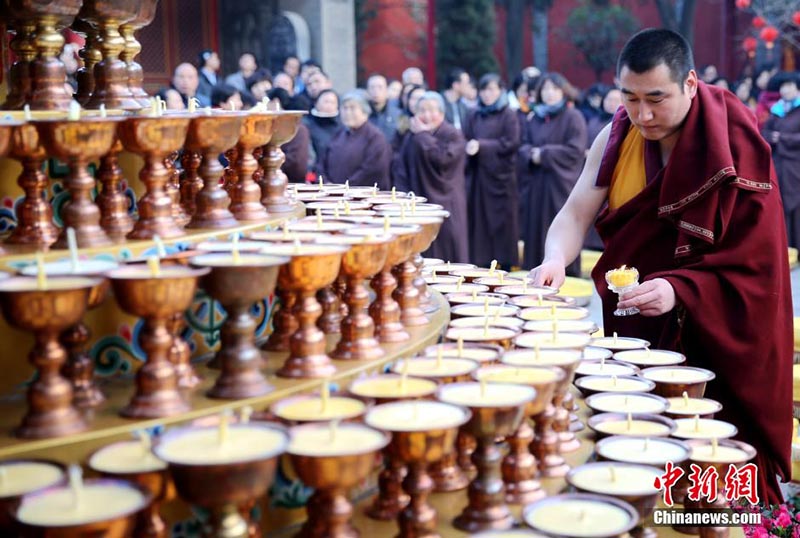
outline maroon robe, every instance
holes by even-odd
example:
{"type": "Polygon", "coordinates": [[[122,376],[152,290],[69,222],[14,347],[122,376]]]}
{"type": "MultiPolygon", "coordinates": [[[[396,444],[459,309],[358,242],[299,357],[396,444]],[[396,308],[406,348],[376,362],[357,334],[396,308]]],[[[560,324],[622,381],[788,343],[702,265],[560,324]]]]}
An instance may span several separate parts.
{"type": "MultiPolygon", "coordinates": [[[[521,171],[520,181],[524,195],[520,202],[522,209],[521,234],[525,245],[522,267],[528,269],[538,266],[544,258],[546,235],[553,220],[563,206],[577,181],[583,165],[587,144],[586,123],[581,113],[570,106],[565,106],[558,114],[544,118],[530,113],[523,135],[523,141],[517,154],[521,171]],[[541,164],[534,164],[530,158],[532,148],[541,148],[541,164]]],[[[566,269],[570,275],[580,275],[580,259],[566,269]]]]}
{"type": "MultiPolygon", "coordinates": [[[[757,448],[760,501],[776,503],[781,497],[775,476],[790,477],[793,330],[792,303],[785,231],[780,197],[767,143],[761,138],[754,116],[733,94],[701,83],[668,164],[660,170],[648,166],[649,183],[641,193],[615,210],[604,209],[597,226],[606,248],[592,274],[603,301],[605,332],[648,339],[653,347],[684,352],[690,365],[708,368],[717,374],[708,385],[706,396],[722,402],[723,410],[717,417],[737,425],[740,438],[757,448]],[[638,268],[642,281],[664,277],[675,290],[677,307],[660,317],[614,317],[618,296],[606,288],[605,271],[625,264],[638,268]]],[[[615,117],[596,185],[609,187],[622,141],[631,123],[623,107],[615,117]]]]}
{"type": "Polygon", "coordinates": [[[306,179],[306,174],[309,169],[310,149],[310,134],[307,127],[301,122],[294,138],[281,146],[286,159],[281,169],[288,177],[289,182],[294,183],[304,183],[306,179]]]}
{"type": "Polygon", "coordinates": [[[391,161],[391,146],[379,128],[368,121],[356,129],[342,128],[330,141],[324,157],[320,163],[321,172],[326,179],[335,183],[344,183],[348,181],[351,186],[373,186],[376,182],[381,189],[390,188],[389,170],[391,161]]]}
{"type": "Polygon", "coordinates": [[[442,205],[450,214],[443,224],[441,230],[425,256],[456,262],[467,262],[469,258],[467,236],[467,208],[464,171],[464,165],[466,157],[464,137],[459,129],[444,121],[435,131],[413,134],[409,132],[403,136],[401,145],[393,162],[392,175],[394,185],[427,198],[429,202],[442,205]]]}
{"type": "Polygon", "coordinates": [[[494,260],[507,269],[518,264],[518,208],[516,167],[516,152],[520,143],[519,122],[515,111],[507,107],[484,115],[479,109],[471,113],[464,127],[465,140],[477,139],[480,145],[478,154],[468,157],[466,177],[468,196],[469,244],[470,261],[478,266],[487,267],[494,260]]]}
{"type": "Polygon", "coordinates": [[[800,247],[800,107],[796,107],[782,117],[772,114],[763,129],[764,137],[771,143],[770,133],[776,131],[780,133],[780,139],[776,144],[772,144],[774,164],[779,182],[781,195],[783,202],[789,245],[796,248],[800,247]]]}

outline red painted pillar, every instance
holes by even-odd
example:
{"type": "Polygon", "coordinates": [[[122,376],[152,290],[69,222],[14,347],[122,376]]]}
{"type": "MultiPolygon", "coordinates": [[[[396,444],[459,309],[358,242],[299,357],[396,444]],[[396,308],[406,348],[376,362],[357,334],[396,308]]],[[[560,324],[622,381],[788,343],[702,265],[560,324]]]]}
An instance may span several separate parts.
{"type": "Polygon", "coordinates": [[[426,79],[429,85],[432,89],[436,89],[436,27],[435,0],[428,0],[427,13],[428,18],[427,23],[427,70],[426,79]]]}

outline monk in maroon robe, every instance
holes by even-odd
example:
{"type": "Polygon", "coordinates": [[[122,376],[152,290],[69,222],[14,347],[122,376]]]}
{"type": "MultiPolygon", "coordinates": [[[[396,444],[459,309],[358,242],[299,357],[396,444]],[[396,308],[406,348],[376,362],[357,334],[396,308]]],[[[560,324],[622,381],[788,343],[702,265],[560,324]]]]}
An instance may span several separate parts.
{"type": "Polygon", "coordinates": [[[772,504],[783,500],[777,479],[790,477],[793,331],[791,293],[783,211],[768,144],[760,136],[754,116],[730,93],[698,82],[689,45],[677,32],[647,29],[632,37],[621,53],[617,70],[624,106],[591,147],[584,170],[570,198],[550,227],[544,262],[531,273],[536,284],[562,285],[565,266],[578,254],[586,231],[600,208],[606,204],[596,225],[606,248],[592,275],[603,302],[605,332],[648,339],[654,347],[684,352],[689,364],[713,370],[717,377],[708,384],[706,395],[721,402],[724,410],[717,416],[736,425],[739,438],[757,448],[759,501],[772,504]],[[606,287],[605,272],[625,264],[639,269],[641,285],[619,298],[606,287]],[[641,314],[615,318],[614,308],[638,308],[641,314]]]}
{"type": "Polygon", "coordinates": [[[456,262],[467,262],[469,258],[467,236],[467,207],[465,191],[464,163],[466,158],[464,137],[459,130],[445,120],[443,99],[437,92],[426,92],[418,103],[415,115],[410,118],[410,130],[403,138],[398,154],[393,163],[392,172],[393,183],[426,198],[429,202],[442,205],[450,214],[443,224],[437,238],[425,254],[426,256],[456,262]]]}
{"type": "Polygon", "coordinates": [[[344,127],[332,138],[320,163],[320,173],[331,182],[342,183],[349,181],[350,186],[373,186],[376,182],[381,189],[390,188],[389,171],[392,157],[390,145],[379,128],[369,122],[370,106],[365,97],[354,91],[342,96],[341,117],[344,127]]]}
{"type": "Polygon", "coordinates": [[[782,73],[773,78],[782,77],[780,88],[781,99],[771,107],[770,116],[762,130],[763,137],[772,145],[774,163],[782,197],[789,245],[796,248],[800,247],[800,92],[797,87],[800,83],[800,74],[796,73],[782,73]]]}
{"type": "Polygon", "coordinates": [[[486,267],[494,260],[507,269],[518,264],[518,239],[519,235],[517,179],[516,174],[516,153],[520,143],[519,122],[515,111],[509,108],[507,95],[498,76],[494,73],[481,77],[479,84],[480,103],[478,109],[471,113],[464,127],[464,135],[467,140],[466,150],[468,157],[466,176],[468,195],[469,235],[470,262],[480,266],[486,267]]]}

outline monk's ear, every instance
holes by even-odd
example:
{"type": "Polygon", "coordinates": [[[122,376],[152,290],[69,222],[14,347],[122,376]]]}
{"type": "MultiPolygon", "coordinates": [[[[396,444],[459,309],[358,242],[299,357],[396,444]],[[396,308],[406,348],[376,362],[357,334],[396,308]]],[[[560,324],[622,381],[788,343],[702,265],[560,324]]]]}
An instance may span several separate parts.
{"type": "Polygon", "coordinates": [[[697,74],[695,70],[690,70],[686,80],[684,83],[684,91],[688,94],[690,98],[694,98],[697,92],[698,86],[698,78],[697,74]]]}

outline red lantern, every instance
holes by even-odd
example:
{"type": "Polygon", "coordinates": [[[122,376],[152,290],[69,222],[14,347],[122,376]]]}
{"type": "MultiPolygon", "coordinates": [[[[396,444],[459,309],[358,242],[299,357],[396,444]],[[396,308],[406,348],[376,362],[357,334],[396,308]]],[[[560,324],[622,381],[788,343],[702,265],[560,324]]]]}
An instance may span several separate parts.
{"type": "Polygon", "coordinates": [[[769,26],[761,30],[760,35],[761,39],[766,43],[767,48],[772,48],[776,39],[778,38],[779,32],[775,27],[769,26]]]}
{"type": "Polygon", "coordinates": [[[793,12],[792,19],[795,25],[800,26],[800,11],[793,12]]]}
{"type": "Polygon", "coordinates": [[[742,43],[743,48],[747,53],[749,57],[754,57],[758,42],[756,38],[751,36],[744,39],[742,43]]]}
{"type": "Polygon", "coordinates": [[[764,18],[760,16],[757,16],[752,19],[752,25],[757,29],[761,29],[767,26],[767,22],[764,18]]]}
{"type": "Polygon", "coordinates": [[[735,4],[738,9],[742,9],[743,10],[749,8],[751,4],[751,0],[736,0],[735,4]]]}

